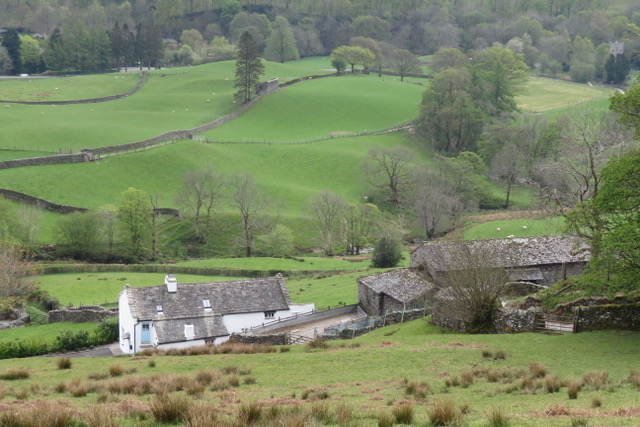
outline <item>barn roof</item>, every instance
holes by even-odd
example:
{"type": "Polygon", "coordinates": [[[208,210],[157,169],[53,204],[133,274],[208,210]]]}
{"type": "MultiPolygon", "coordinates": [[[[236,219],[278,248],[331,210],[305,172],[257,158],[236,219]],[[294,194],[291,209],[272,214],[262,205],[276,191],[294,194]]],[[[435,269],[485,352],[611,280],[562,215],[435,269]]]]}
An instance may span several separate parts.
{"type": "Polygon", "coordinates": [[[458,265],[455,261],[458,255],[467,250],[472,253],[477,250],[491,255],[487,259],[487,263],[494,267],[517,268],[567,263],[586,262],[591,258],[585,241],[573,235],[545,235],[543,236],[520,237],[497,239],[457,241],[425,242],[412,253],[412,266],[425,265],[431,273],[441,271],[448,271],[454,266],[458,265]]]}
{"type": "Polygon", "coordinates": [[[407,304],[424,295],[424,293],[432,289],[435,286],[417,274],[411,268],[400,268],[370,276],[360,277],[359,283],[367,287],[376,293],[383,293],[402,303],[407,304]]]}

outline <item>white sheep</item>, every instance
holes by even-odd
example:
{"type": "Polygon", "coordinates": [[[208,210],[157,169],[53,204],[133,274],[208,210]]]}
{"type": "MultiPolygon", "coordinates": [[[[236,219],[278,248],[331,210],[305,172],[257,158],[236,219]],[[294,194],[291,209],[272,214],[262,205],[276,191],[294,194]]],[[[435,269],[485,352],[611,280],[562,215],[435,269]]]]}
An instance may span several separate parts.
{"type": "Polygon", "coordinates": [[[508,235],[507,238],[513,238],[516,236],[512,235],[508,235]]]}
{"type": "Polygon", "coordinates": [[[523,225],[522,228],[523,230],[527,230],[529,228],[525,225],[523,225]]]}
{"type": "Polygon", "coordinates": [[[497,230],[495,231],[500,232],[501,230],[501,228],[499,227],[495,229],[497,230]]]}

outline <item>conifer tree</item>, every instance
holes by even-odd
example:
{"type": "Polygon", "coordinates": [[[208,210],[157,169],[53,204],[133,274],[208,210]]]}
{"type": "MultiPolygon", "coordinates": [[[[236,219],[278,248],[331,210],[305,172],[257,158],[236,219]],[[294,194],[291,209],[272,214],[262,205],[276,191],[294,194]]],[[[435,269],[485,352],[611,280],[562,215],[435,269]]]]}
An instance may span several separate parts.
{"type": "Polygon", "coordinates": [[[264,66],[259,55],[255,41],[249,32],[245,31],[241,36],[237,48],[237,55],[235,77],[235,83],[234,87],[238,89],[234,96],[236,101],[240,103],[246,103],[250,101],[261,76],[264,71],[264,66]]]}

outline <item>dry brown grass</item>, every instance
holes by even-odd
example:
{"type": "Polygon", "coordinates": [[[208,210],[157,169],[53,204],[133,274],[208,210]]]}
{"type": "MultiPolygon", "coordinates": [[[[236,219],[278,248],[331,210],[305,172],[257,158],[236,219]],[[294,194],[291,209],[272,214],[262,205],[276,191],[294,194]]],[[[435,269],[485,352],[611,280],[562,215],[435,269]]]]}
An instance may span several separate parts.
{"type": "Polygon", "coordinates": [[[432,426],[447,426],[456,425],[461,422],[462,415],[455,407],[455,401],[451,399],[444,400],[435,400],[428,411],[428,418],[432,426]]]}
{"type": "Polygon", "coordinates": [[[583,379],[583,383],[588,386],[597,390],[604,388],[609,382],[609,374],[605,371],[591,371],[584,374],[583,379]]]}
{"type": "Polygon", "coordinates": [[[14,406],[0,414],[0,425],[5,426],[30,427],[41,427],[45,426],[56,427],[69,427],[73,425],[76,414],[63,403],[48,401],[34,401],[27,404],[18,406],[14,406]]]}
{"type": "Polygon", "coordinates": [[[543,378],[547,375],[548,371],[547,367],[537,362],[532,362],[529,366],[530,373],[533,378],[543,378]]]}
{"type": "Polygon", "coordinates": [[[103,405],[92,405],[88,408],[84,418],[85,427],[118,427],[121,425],[118,419],[118,416],[115,408],[110,407],[103,405]]]}
{"type": "Polygon", "coordinates": [[[157,350],[159,349],[146,349],[141,353],[145,356],[191,356],[206,355],[229,354],[249,354],[274,353],[278,350],[273,346],[258,344],[252,345],[248,344],[228,342],[221,345],[216,346],[209,344],[202,346],[179,349],[157,350]]]}

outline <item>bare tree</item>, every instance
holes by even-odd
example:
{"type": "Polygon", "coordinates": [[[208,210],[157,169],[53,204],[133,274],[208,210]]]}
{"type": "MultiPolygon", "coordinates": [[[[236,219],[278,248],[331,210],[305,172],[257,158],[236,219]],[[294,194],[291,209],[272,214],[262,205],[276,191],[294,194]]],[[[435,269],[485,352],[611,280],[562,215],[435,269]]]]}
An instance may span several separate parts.
{"type": "Polygon", "coordinates": [[[347,246],[347,253],[354,255],[358,255],[365,244],[371,243],[374,231],[377,227],[379,212],[375,205],[367,203],[360,205],[349,204],[344,211],[342,218],[344,238],[347,246]]]}
{"type": "Polygon", "coordinates": [[[608,159],[629,149],[633,141],[631,132],[615,120],[615,116],[607,112],[597,112],[584,108],[573,111],[570,116],[565,116],[559,120],[563,137],[562,145],[557,156],[557,160],[543,164],[539,167],[538,174],[542,189],[543,200],[559,214],[565,214],[567,209],[578,203],[594,197],[598,194],[601,182],[601,171],[608,159]]]}
{"type": "Polygon", "coordinates": [[[452,182],[448,179],[446,174],[442,173],[438,168],[422,168],[417,175],[416,180],[416,190],[414,200],[414,208],[426,237],[429,239],[433,238],[437,234],[451,228],[458,214],[464,210],[464,205],[452,182]]]}
{"type": "Polygon", "coordinates": [[[337,242],[340,241],[340,224],[339,220],[347,205],[342,197],[328,190],[323,190],[316,195],[310,202],[310,209],[315,217],[320,239],[320,243],[326,255],[333,255],[337,242]]]}
{"type": "Polygon", "coordinates": [[[118,208],[114,205],[108,204],[103,206],[98,210],[97,215],[100,222],[103,234],[110,253],[112,252],[118,228],[118,208]]]}
{"type": "Polygon", "coordinates": [[[38,207],[27,205],[21,205],[18,210],[19,214],[18,217],[18,232],[17,234],[21,241],[28,245],[33,244],[37,238],[44,213],[38,207]]]}
{"type": "Polygon", "coordinates": [[[234,178],[234,188],[232,198],[242,217],[243,237],[246,257],[251,257],[254,245],[254,236],[263,230],[268,228],[270,222],[266,213],[274,204],[267,195],[255,182],[247,173],[234,178]]]}
{"type": "Polygon", "coordinates": [[[31,293],[35,288],[35,282],[29,278],[34,275],[35,271],[31,263],[27,261],[27,252],[19,245],[12,242],[4,241],[0,243],[0,299],[4,299],[12,297],[22,298],[31,293]]]}
{"type": "Polygon", "coordinates": [[[187,172],[184,177],[182,190],[178,197],[178,202],[193,218],[195,239],[201,243],[206,243],[209,234],[213,223],[213,216],[216,206],[221,202],[225,181],[221,174],[212,170],[211,167],[203,170],[187,172]]]}
{"type": "Polygon", "coordinates": [[[386,193],[387,201],[391,203],[395,208],[400,206],[412,182],[411,163],[415,155],[410,149],[399,146],[390,149],[380,148],[373,149],[369,151],[369,157],[364,167],[365,172],[367,179],[370,184],[386,193]]]}
{"type": "Polygon", "coordinates": [[[440,316],[461,324],[466,332],[475,333],[490,332],[496,313],[500,306],[499,297],[505,293],[508,281],[506,271],[493,260],[500,259],[500,254],[495,252],[491,247],[479,241],[474,244],[469,244],[465,242],[452,242],[435,253],[436,262],[447,266],[446,270],[439,275],[439,283],[443,288],[437,302],[434,306],[434,316],[440,316]]]}

